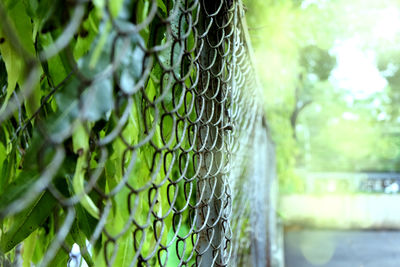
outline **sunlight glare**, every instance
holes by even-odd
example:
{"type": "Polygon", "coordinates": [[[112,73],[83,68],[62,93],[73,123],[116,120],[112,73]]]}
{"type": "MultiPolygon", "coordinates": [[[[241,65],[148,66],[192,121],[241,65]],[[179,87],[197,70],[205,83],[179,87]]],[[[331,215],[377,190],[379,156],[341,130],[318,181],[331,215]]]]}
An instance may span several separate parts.
{"type": "Polygon", "coordinates": [[[332,49],[331,52],[337,56],[337,66],[332,72],[330,80],[337,88],[347,90],[355,99],[364,99],[377,92],[381,92],[386,87],[387,83],[386,79],[383,78],[376,66],[375,61],[375,53],[371,51],[367,52],[363,52],[358,46],[358,43],[356,39],[349,39],[342,41],[338,41],[332,49]]]}

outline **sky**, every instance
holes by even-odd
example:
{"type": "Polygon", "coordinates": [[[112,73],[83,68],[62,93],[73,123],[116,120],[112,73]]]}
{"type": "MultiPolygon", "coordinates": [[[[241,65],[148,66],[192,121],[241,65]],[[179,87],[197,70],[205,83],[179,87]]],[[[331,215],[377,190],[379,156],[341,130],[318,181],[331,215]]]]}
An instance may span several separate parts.
{"type": "Polygon", "coordinates": [[[377,68],[375,59],[376,57],[374,50],[365,51],[361,50],[358,39],[348,39],[343,41],[337,41],[333,48],[331,49],[330,53],[336,55],[337,65],[330,77],[330,82],[338,88],[349,91],[354,98],[359,99],[364,99],[368,97],[372,94],[381,91],[386,87],[387,83],[386,79],[382,75],[377,68]]]}
{"type": "MultiPolygon", "coordinates": [[[[400,33],[400,10],[392,4],[386,3],[386,5],[382,2],[381,8],[376,9],[372,6],[359,10],[359,14],[354,14],[355,24],[361,23],[366,25],[361,32],[355,31],[350,39],[336,40],[334,47],[329,52],[337,57],[337,66],[331,74],[330,81],[336,88],[347,90],[351,98],[349,101],[368,98],[371,94],[382,91],[387,85],[387,81],[379,71],[376,66],[376,56],[374,49],[364,50],[368,45],[375,46],[383,46],[388,43],[397,43],[400,33]]],[[[302,8],[306,8],[311,5],[323,5],[330,1],[324,0],[306,0],[302,2],[302,8]]],[[[349,11],[354,11],[349,5],[349,11]]],[[[389,69],[388,71],[394,71],[389,69]]]]}

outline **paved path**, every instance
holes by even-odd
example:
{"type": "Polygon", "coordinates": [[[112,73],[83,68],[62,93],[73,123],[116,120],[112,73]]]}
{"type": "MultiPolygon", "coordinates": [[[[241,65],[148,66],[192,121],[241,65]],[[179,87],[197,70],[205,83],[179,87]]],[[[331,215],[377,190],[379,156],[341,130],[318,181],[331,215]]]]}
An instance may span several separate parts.
{"type": "Polygon", "coordinates": [[[303,230],[297,231],[293,230],[285,233],[285,259],[286,267],[310,267],[314,266],[335,267],[400,267],[400,231],[339,231],[317,230],[303,230]]]}

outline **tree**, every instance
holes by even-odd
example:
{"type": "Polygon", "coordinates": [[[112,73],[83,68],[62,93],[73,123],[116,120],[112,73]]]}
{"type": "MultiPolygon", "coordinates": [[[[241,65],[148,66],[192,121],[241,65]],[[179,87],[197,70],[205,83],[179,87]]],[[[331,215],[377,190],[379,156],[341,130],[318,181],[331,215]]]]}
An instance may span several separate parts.
{"type": "Polygon", "coordinates": [[[314,45],[309,45],[302,48],[300,58],[301,73],[299,75],[299,82],[295,89],[295,106],[290,117],[291,124],[294,138],[297,139],[296,134],[296,127],[297,119],[301,111],[313,102],[315,98],[321,97],[325,93],[318,90],[317,84],[326,81],[329,77],[331,72],[336,65],[336,61],[335,57],[331,56],[328,51],[322,49],[314,45]]]}

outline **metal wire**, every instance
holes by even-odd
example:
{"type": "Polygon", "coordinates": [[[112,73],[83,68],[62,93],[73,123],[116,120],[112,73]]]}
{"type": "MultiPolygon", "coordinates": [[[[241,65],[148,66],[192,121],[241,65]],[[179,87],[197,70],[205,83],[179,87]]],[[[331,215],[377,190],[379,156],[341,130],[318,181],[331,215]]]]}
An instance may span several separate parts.
{"type": "MultiPolygon", "coordinates": [[[[243,18],[243,10],[239,1],[211,0],[125,1],[118,15],[113,14],[111,1],[106,1],[97,33],[88,52],[78,59],[74,52],[74,46],[87,35],[87,22],[95,5],[88,1],[65,1],[65,8],[71,12],[69,20],[50,46],[41,49],[37,47],[35,58],[27,53],[7,20],[6,6],[0,6],[1,26],[3,32],[26,58],[27,80],[24,85],[20,85],[0,113],[3,136],[9,136],[11,141],[4,145],[7,149],[8,165],[3,164],[3,171],[14,162],[20,162],[20,169],[8,172],[7,182],[0,190],[3,197],[10,186],[26,170],[38,172],[36,178],[30,181],[25,191],[5,206],[0,205],[1,239],[12,227],[12,221],[47,194],[54,204],[48,217],[42,221],[29,237],[49,241],[42,249],[43,255],[31,261],[36,265],[45,266],[53,264],[62,251],[69,255],[68,266],[76,266],[90,254],[96,266],[214,266],[234,266],[240,263],[250,244],[249,221],[251,191],[256,182],[248,178],[249,170],[245,168],[257,149],[252,140],[256,131],[263,131],[261,119],[262,110],[259,88],[252,65],[250,47],[243,18]],[[41,82],[43,91],[43,80],[47,81],[48,92],[42,97],[40,106],[30,115],[24,107],[22,99],[30,99],[41,82]],[[44,69],[53,63],[58,60],[69,67],[62,78],[44,69]],[[71,252],[79,234],[85,237],[78,254],[71,252]],[[36,73],[41,69],[41,77],[36,73]]],[[[15,248],[3,257],[4,262],[18,259],[15,248]]],[[[25,238],[21,246],[27,250],[28,242],[25,238]]],[[[48,32],[38,32],[38,40],[48,32]]],[[[1,100],[6,103],[4,92],[1,100]]]]}

